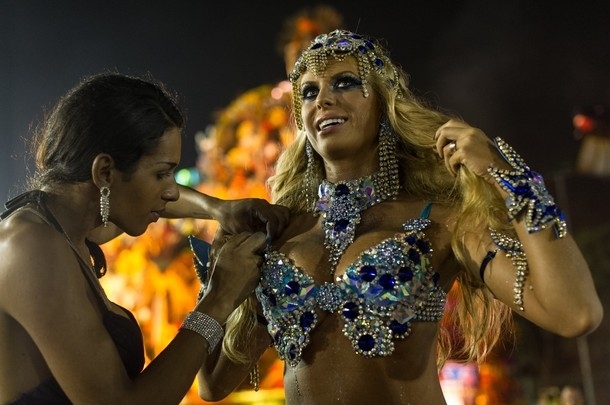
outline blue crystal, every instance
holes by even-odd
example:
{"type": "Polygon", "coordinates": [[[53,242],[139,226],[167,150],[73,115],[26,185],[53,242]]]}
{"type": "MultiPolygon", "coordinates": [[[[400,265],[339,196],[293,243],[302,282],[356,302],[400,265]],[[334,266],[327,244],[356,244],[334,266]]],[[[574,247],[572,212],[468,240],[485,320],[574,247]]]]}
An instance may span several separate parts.
{"type": "Polygon", "coordinates": [[[375,340],[372,336],[367,334],[368,335],[363,335],[359,337],[358,342],[358,347],[363,351],[367,352],[374,348],[375,344],[375,340]]]}
{"type": "Polygon", "coordinates": [[[341,39],[336,42],[336,46],[340,49],[338,50],[349,50],[351,46],[351,42],[346,39],[341,39]]]}
{"type": "Polygon", "coordinates": [[[515,192],[515,188],[511,182],[505,179],[501,179],[501,181],[500,181],[502,184],[503,185],[510,190],[510,191],[515,192]]]}
{"type": "Polygon", "coordinates": [[[285,294],[288,295],[294,294],[298,294],[300,290],[300,284],[296,281],[291,281],[285,285],[285,294]]]}
{"type": "Polygon", "coordinates": [[[515,193],[521,196],[529,197],[532,195],[532,191],[530,186],[527,184],[523,184],[525,185],[520,185],[515,188],[515,193]]]}
{"type": "Polygon", "coordinates": [[[432,277],[434,284],[435,282],[435,286],[436,284],[437,286],[440,279],[440,274],[437,272],[436,271],[433,275],[433,279],[432,277]]]}
{"type": "Polygon", "coordinates": [[[310,327],[313,323],[314,319],[314,315],[312,312],[308,311],[308,312],[303,313],[301,317],[300,318],[300,323],[301,327],[305,329],[310,327]]]}
{"type": "Polygon", "coordinates": [[[390,328],[395,336],[401,336],[405,334],[408,330],[408,324],[403,324],[395,320],[393,320],[390,324],[390,328]]]}
{"type": "Polygon", "coordinates": [[[335,196],[339,197],[341,196],[348,195],[349,193],[349,187],[345,184],[338,184],[336,187],[335,192],[335,196]]]}
{"type": "Polygon", "coordinates": [[[417,239],[417,236],[414,234],[410,234],[405,237],[405,241],[411,245],[415,243],[417,239]]]}
{"type": "Polygon", "coordinates": [[[288,357],[290,360],[294,360],[297,356],[298,351],[295,344],[293,343],[289,343],[291,344],[287,346],[286,353],[288,357]]]}
{"type": "Polygon", "coordinates": [[[277,304],[277,299],[275,294],[270,293],[270,294],[267,295],[269,304],[273,307],[275,307],[277,304]]]}
{"type": "Polygon", "coordinates": [[[349,224],[349,220],[347,219],[340,219],[335,222],[334,229],[337,232],[345,232],[346,229],[349,224]]]}
{"type": "Polygon", "coordinates": [[[394,278],[391,274],[383,274],[379,279],[379,284],[386,290],[388,290],[393,289],[396,284],[396,280],[394,278]]]}
{"type": "Polygon", "coordinates": [[[310,49],[315,50],[313,49],[317,49],[323,46],[323,44],[321,43],[314,43],[316,44],[312,45],[310,49]]]}
{"type": "Polygon", "coordinates": [[[413,277],[413,272],[411,268],[407,267],[401,267],[398,272],[399,281],[406,282],[410,281],[413,277]]]}
{"type": "Polygon", "coordinates": [[[371,265],[362,265],[364,266],[360,267],[359,274],[361,279],[368,282],[373,281],[377,275],[377,272],[375,267],[371,265]]]}
{"type": "Polygon", "coordinates": [[[367,53],[367,48],[362,45],[358,46],[358,49],[360,53],[365,54],[367,53]]]}
{"type": "Polygon", "coordinates": [[[357,304],[356,304],[352,302],[348,302],[344,304],[342,311],[342,315],[347,319],[352,320],[356,319],[359,314],[359,310],[357,304]]]}
{"type": "Polygon", "coordinates": [[[426,241],[421,239],[418,239],[416,243],[416,245],[420,250],[421,252],[425,254],[429,252],[430,250],[430,248],[426,241]]]}
{"type": "Polygon", "coordinates": [[[420,257],[420,255],[418,251],[414,249],[410,249],[408,253],[408,256],[412,261],[417,262],[419,261],[420,257]]]}

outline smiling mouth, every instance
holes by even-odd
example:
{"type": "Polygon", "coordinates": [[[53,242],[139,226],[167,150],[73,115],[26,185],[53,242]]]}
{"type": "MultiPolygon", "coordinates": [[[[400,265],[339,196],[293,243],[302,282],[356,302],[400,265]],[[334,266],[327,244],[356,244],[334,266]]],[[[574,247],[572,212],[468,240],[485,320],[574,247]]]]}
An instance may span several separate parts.
{"type": "Polygon", "coordinates": [[[342,118],[334,118],[330,119],[327,119],[320,122],[318,126],[319,130],[322,130],[331,126],[344,123],[346,120],[342,118]]]}

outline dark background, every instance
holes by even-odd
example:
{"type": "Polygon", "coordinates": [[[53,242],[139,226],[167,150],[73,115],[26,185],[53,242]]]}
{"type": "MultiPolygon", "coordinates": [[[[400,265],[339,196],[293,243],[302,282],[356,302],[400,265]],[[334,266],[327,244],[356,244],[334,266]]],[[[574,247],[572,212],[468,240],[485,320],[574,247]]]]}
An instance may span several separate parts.
{"type": "MultiPolygon", "coordinates": [[[[442,106],[460,113],[466,121],[485,130],[491,136],[502,136],[517,149],[530,166],[541,172],[557,192],[556,196],[572,217],[572,230],[590,264],[604,305],[610,305],[607,291],[610,286],[610,179],[573,176],[581,141],[575,137],[572,122],[573,112],[593,105],[610,106],[610,2],[513,0],[503,2],[467,0],[389,1],[326,1],[343,14],[345,28],[386,39],[394,57],[412,76],[412,88],[442,106]]],[[[177,91],[187,115],[182,167],[194,166],[197,156],[193,135],[214,123],[215,114],[242,92],[265,83],[275,83],[285,78],[284,62],[275,45],[284,19],[312,2],[294,1],[239,1],[181,0],[167,1],[91,0],[0,0],[0,202],[19,192],[31,163],[24,150],[31,126],[36,124],[51,105],[83,76],[109,70],[132,74],[150,73],[177,91]]],[[[586,339],[564,340],[523,322],[521,342],[517,347],[513,372],[522,379],[522,387],[529,387],[529,398],[536,396],[536,385],[577,383],[593,397],[593,379],[599,403],[610,403],[610,348],[607,344],[610,326],[607,318],[599,329],[586,339]]]]}
{"type": "MultiPolygon", "coordinates": [[[[49,107],[84,75],[110,70],[134,74],[151,73],[177,91],[187,114],[182,166],[194,166],[196,152],[193,135],[214,122],[214,114],[242,92],[258,85],[284,79],[284,63],[276,48],[276,39],[285,18],[305,6],[318,3],[298,1],[134,1],[0,0],[0,201],[16,194],[26,175],[24,138],[49,107]]],[[[574,109],[594,104],[610,105],[610,2],[535,2],[523,0],[502,2],[463,0],[447,1],[357,1],[327,1],[343,14],[346,28],[386,39],[394,57],[412,75],[412,87],[444,107],[457,111],[469,122],[484,129],[491,136],[501,136],[510,141],[531,166],[546,174],[573,168],[579,145],[572,132],[571,116],[574,109]]]]}

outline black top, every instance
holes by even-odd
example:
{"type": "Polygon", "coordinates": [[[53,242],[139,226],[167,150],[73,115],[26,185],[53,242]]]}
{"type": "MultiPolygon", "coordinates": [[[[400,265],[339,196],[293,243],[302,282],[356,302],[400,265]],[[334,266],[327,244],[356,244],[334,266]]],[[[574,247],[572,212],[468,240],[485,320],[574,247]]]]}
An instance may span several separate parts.
{"type": "MultiPolygon", "coordinates": [[[[93,290],[103,315],[102,320],[118,351],[129,377],[133,379],[142,371],[144,364],[144,346],[141,331],[137,322],[132,313],[121,306],[128,317],[123,316],[109,309],[97,288],[93,279],[84,272],[91,272],[90,266],[75,252],[80,262],[83,275],[93,290]]],[[[46,194],[39,190],[33,190],[17,196],[5,204],[6,211],[0,214],[0,220],[4,219],[18,209],[29,204],[33,211],[64,235],[63,230],[45,204],[46,194]]],[[[67,404],[71,403],[53,376],[31,390],[21,395],[8,405],[27,404],[67,404]]],[[[97,245],[90,242],[88,246],[92,249],[97,248],[91,255],[95,258],[103,258],[103,254],[97,245]]]]}

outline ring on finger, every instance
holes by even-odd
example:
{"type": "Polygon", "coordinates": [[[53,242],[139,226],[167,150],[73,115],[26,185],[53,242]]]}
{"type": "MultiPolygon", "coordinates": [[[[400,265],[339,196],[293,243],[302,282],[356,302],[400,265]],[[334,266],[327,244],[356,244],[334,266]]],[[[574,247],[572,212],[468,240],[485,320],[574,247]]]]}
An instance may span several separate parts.
{"type": "Polygon", "coordinates": [[[456,152],[457,146],[456,141],[454,140],[450,142],[449,142],[448,146],[449,148],[449,152],[452,154],[456,152]]]}

